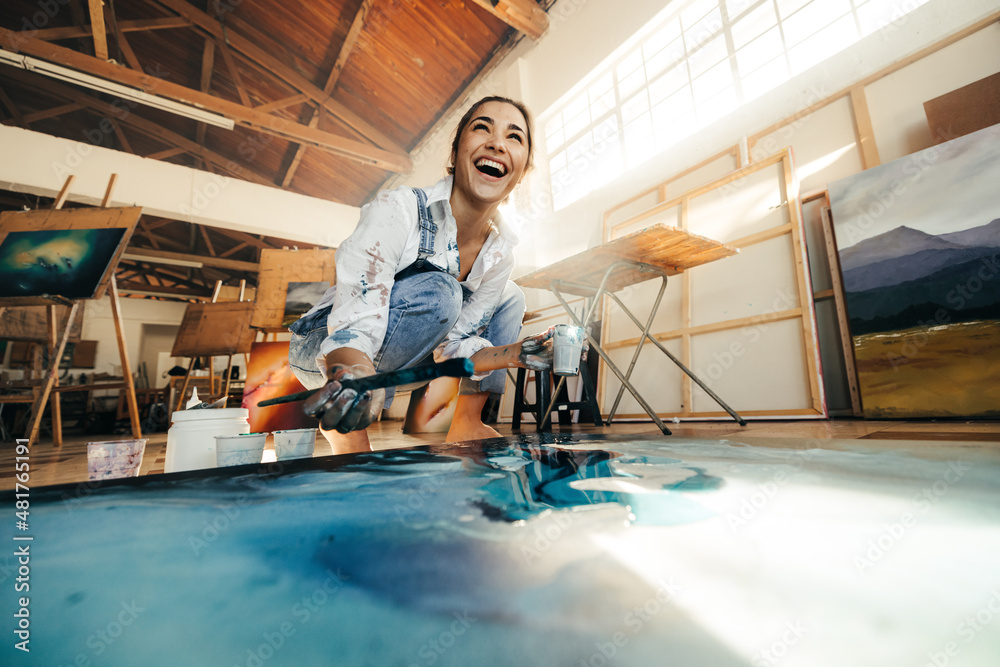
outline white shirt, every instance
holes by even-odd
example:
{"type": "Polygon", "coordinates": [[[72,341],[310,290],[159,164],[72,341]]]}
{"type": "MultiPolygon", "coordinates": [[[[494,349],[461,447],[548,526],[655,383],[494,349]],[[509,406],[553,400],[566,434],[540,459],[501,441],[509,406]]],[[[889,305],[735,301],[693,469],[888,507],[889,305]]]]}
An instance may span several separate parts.
{"type": "MultiPolygon", "coordinates": [[[[403,187],[393,190],[384,190],[362,208],[358,227],[336,250],[336,285],[328,290],[309,313],[333,303],[327,323],[329,336],[323,343],[317,358],[319,368],[325,372],[325,358],[334,349],[349,347],[361,351],[373,360],[382,345],[388,324],[389,298],[396,274],[417,260],[420,237],[417,197],[410,187],[403,187]],[[340,343],[330,337],[339,330],[349,332],[349,336],[340,335],[340,343]]],[[[470,356],[492,344],[480,336],[493,315],[514,266],[513,247],[519,242],[516,234],[497,212],[493,220],[493,228],[462,285],[470,294],[464,300],[458,320],[434,353],[437,360],[470,356]]],[[[456,221],[449,202],[454,179],[450,175],[425,190],[428,210],[438,228],[434,241],[434,253],[426,260],[458,279],[460,271],[456,221]]],[[[472,376],[477,380],[485,378],[489,372],[472,376]]]]}

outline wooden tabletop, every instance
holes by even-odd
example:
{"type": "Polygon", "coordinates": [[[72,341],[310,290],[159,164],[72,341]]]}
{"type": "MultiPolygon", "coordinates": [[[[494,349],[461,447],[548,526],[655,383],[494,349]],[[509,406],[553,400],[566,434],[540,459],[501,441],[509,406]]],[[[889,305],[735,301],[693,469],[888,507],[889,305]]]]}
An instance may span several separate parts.
{"type": "MultiPolygon", "coordinates": [[[[596,290],[609,267],[619,261],[638,262],[662,271],[668,275],[675,275],[693,267],[737,254],[738,249],[679,229],[661,224],[657,224],[582,252],[514,280],[519,286],[548,289],[553,281],[568,281],[594,288],[588,291],[578,290],[562,284],[559,291],[588,296],[596,290]]],[[[613,293],[627,286],[654,278],[660,274],[631,265],[616,268],[608,279],[607,290],[613,293]]]]}

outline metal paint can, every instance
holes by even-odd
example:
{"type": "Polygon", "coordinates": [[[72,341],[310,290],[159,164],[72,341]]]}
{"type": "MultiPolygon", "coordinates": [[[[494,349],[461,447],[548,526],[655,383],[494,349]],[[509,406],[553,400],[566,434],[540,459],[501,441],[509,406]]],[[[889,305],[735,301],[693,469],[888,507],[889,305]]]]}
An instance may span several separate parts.
{"type": "Polygon", "coordinates": [[[581,327],[565,324],[559,324],[554,327],[553,342],[553,373],[558,376],[574,376],[578,374],[581,359],[583,343],[586,338],[586,331],[581,327]]]}

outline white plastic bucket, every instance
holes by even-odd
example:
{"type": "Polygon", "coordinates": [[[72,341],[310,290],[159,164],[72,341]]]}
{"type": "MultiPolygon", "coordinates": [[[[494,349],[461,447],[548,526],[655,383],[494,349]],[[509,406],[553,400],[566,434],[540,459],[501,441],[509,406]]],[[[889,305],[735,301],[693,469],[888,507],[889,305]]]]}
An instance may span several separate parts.
{"type": "Polygon", "coordinates": [[[215,436],[237,435],[251,432],[248,420],[249,410],[242,408],[220,408],[216,409],[184,410],[175,411],[172,416],[172,424],[168,432],[165,462],[165,473],[217,467],[215,436]]]}

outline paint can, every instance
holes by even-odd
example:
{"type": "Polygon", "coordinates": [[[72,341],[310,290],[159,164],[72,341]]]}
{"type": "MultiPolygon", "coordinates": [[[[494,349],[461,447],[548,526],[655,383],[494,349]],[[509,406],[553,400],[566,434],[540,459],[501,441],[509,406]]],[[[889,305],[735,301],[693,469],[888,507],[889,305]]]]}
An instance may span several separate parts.
{"type": "Polygon", "coordinates": [[[553,373],[558,376],[574,376],[578,374],[586,332],[582,327],[565,324],[559,324],[554,327],[553,342],[553,373]]]}
{"type": "Polygon", "coordinates": [[[167,445],[164,469],[166,473],[217,467],[216,436],[239,435],[252,431],[248,422],[249,410],[245,408],[218,408],[216,409],[186,410],[175,411],[172,415],[172,423],[167,436],[167,445]]]}

